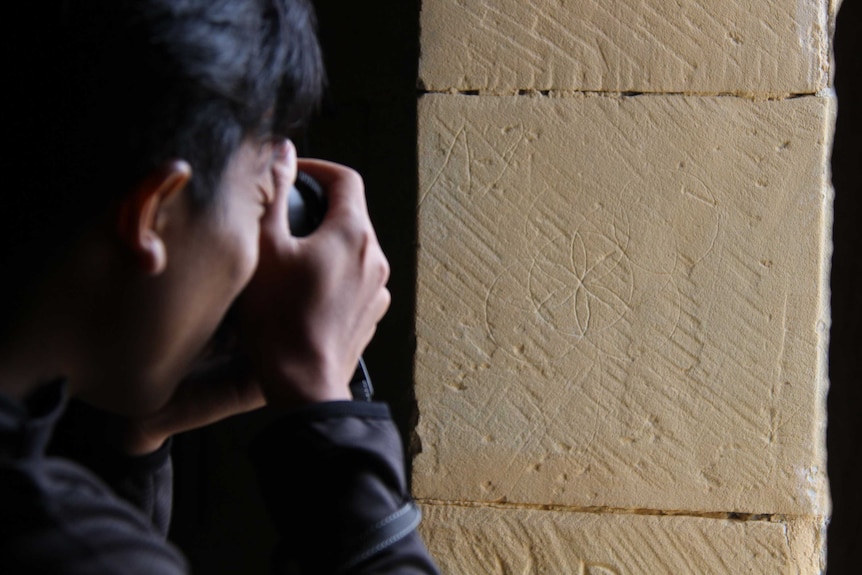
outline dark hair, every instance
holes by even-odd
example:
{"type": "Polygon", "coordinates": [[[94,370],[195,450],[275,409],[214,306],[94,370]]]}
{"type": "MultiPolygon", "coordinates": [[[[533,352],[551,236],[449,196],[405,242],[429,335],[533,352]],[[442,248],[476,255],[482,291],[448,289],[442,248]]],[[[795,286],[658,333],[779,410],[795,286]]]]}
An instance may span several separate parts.
{"type": "MultiPolygon", "coordinates": [[[[15,151],[6,156],[6,186],[0,186],[0,262],[7,273],[0,295],[11,296],[9,283],[26,284],[49,262],[53,262],[85,225],[154,168],[173,157],[187,159],[194,168],[189,190],[198,205],[206,206],[217,193],[223,169],[246,137],[288,136],[318,103],[325,80],[313,12],[307,0],[49,0],[41,2],[16,2],[6,15],[6,22],[14,27],[4,35],[4,89],[9,114],[4,132],[15,151]]],[[[0,311],[0,332],[5,323],[0,311]]],[[[8,296],[0,308],[9,307],[8,296]]]]}

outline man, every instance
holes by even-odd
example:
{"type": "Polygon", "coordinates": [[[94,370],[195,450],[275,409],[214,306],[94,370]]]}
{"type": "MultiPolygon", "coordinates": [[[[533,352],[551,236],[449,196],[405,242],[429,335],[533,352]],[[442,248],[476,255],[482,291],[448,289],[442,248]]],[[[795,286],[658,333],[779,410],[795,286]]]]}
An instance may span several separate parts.
{"type": "Polygon", "coordinates": [[[308,573],[434,573],[435,569],[415,531],[419,516],[406,491],[400,445],[385,406],[351,401],[348,383],[361,353],[389,305],[388,266],[367,215],[361,178],[349,169],[322,161],[298,159],[287,136],[315,105],[324,81],[312,14],[305,0],[48,0],[7,13],[6,58],[7,137],[14,151],[5,158],[7,178],[0,194],[3,281],[0,302],[0,573],[183,573],[186,567],[180,554],[164,540],[170,505],[170,436],[266,405],[285,414],[253,447],[263,494],[284,543],[275,570],[308,573]],[[299,168],[319,181],[327,194],[328,211],[318,231],[302,240],[289,235],[286,197],[299,168]],[[60,458],[45,453],[69,396],[85,402],[74,423],[52,438],[60,458]],[[226,325],[237,341],[229,356],[209,353],[217,328],[226,325]]]}

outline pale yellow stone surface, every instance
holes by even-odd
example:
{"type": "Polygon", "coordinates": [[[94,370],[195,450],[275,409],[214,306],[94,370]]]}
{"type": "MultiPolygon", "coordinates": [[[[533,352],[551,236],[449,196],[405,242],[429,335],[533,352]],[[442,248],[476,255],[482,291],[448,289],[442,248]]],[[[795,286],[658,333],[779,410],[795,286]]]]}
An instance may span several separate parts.
{"type": "Polygon", "coordinates": [[[427,90],[486,90],[502,92],[521,89],[556,90],[783,94],[787,93],[811,93],[827,87],[828,78],[827,0],[550,0],[543,2],[520,0],[422,0],[420,77],[427,90]]]}
{"type": "Polygon", "coordinates": [[[826,173],[833,107],[830,96],[758,102],[730,97],[489,97],[428,95],[420,100],[420,182],[416,384],[422,452],[414,460],[415,495],[430,499],[713,512],[717,511],[821,516],[827,512],[823,443],[827,315],[824,247],[828,242],[831,198],[826,173]]]}
{"type": "Polygon", "coordinates": [[[564,575],[704,575],[714,574],[813,575],[822,572],[823,565],[819,554],[821,526],[809,520],[778,522],[647,516],[425,505],[422,510],[425,516],[421,529],[425,541],[444,574],[473,575],[543,574],[564,575]]]}

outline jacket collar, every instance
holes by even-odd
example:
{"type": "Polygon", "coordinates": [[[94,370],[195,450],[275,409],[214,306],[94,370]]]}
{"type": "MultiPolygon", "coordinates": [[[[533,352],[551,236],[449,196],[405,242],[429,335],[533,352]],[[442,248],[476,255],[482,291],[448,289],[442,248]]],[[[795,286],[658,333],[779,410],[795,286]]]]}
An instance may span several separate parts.
{"type": "Polygon", "coordinates": [[[51,437],[54,428],[64,409],[68,399],[66,381],[62,378],[40,387],[23,401],[15,399],[0,393],[0,458],[29,458],[42,456],[51,437]]]}

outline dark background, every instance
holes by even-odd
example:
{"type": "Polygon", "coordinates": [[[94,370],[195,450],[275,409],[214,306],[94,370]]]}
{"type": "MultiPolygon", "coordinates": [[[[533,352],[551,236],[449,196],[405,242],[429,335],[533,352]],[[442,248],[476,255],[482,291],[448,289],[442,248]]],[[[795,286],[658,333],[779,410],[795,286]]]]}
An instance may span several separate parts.
{"type": "MultiPolygon", "coordinates": [[[[414,405],[411,386],[413,377],[416,246],[416,119],[419,0],[382,0],[366,1],[316,0],[330,80],[329,96],[307,139],[298,143],[301,153],[332,159],[358,169],[365,177],[369,206],[382,245],[392,264],[392,307],[365,356],[380,398],[391,403],[404,437],[408,438],[414,405]]],[[[857,551],[862,548],[862,347],[862,159],[858,142],[862,127],[859,42],[861,3],[847,0],[841,10],[836,35],[836,84],[840,102],[833,161],[835,191],[834,250],[832,273],[832,316],[828,443],[833,515],[828,537],[829,575],[859,575],[857,551]]],[[[186,434],[175,441],[176,501],[172,538],[186,551],[197,573],[267,573],[269,554],[275,539],[256,494],[254,479],[243,454],[246,442],[267,421],[264,415],[241,416],[207,430],[186,434]]]]}
{"type": "Polygon", "coordinates": [[[836,61],[835,83],[839,101],[832,164],[835,190],[834,247],[832,266],[832,323],[830,353],[830,374],[831,386],[828,401],[829,420],[827,433],[828,465],[833,503],[833,513],[827,539],[829,575],[858,575],[860,571],[858,555],[862,549],[862,197],[862,148],[859,143],[862,132],[862,92],[859,37],[862,29],[862,4],[856,0],[846,0],[839,14],[835,41],[836,61]]]}

